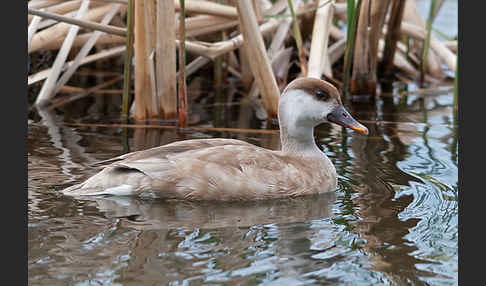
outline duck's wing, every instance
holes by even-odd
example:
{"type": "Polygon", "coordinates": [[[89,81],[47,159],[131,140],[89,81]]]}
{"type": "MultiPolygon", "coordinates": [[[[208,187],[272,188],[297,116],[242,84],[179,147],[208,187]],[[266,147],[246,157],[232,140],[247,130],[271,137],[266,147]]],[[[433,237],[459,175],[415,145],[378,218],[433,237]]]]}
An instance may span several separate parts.
{"type": "Polygon", "coordinates": [[[98,173],[81,183],[62,190],[62,193],[73,196],[82,195],[98,195],[102,194],[129,195],[138,192],[142,189],[146,189],[151,183],[146,182],[156,180],[169,182],[172,176],[170,172],[174,170],[173,163],[168,157],[181,157],[186,159],[190,165],[191,155],[183,155],[189,152],[195,152],[221,146],[253,146],[243,141],[232,139],[193,139],[176,142],[162,146],[140,151],[130,153],[110,159],[102,161],[103,164],[107,164],[102,171],[98,173]]]}
{"type": "MultiPolygon", "coordinates": [[[[231,145],[230,144],[192,150],[177,154],[170,154],[164,157],[153,157],[136,160],[122,161],[113,165],[123,168],[136,170],[152,179],[152,189],[156,191],[158,197],[202,200],[240,200],[273,198],[287,196],[294,196],[315,191],[315,186],[319,186],[320,182],[326,180],[330,186],[335,184],[331,171],[327,175],[319,160],[310,160],[282,155],[281,153],[252,145],[231,145]]],[[[330,187],[322,185],[322,189],[326,191],[330,187]]]]}
{"type": "Polygon", "coordinates": [[[188,151],[201,149],[218,146],[229,145],[237,145],[250,146],[252,145],[242,140],[230,139],[217,138],[213,139],[193,139],[178,141],[165,145],[144,150],[129,153],[105,160],[99,161],[89,165],[93,167],[102,167],[106,165],[121,161],[132,161],[141,160],[149,158],[163,158],[169,154],[179,154],[188,151]]]}

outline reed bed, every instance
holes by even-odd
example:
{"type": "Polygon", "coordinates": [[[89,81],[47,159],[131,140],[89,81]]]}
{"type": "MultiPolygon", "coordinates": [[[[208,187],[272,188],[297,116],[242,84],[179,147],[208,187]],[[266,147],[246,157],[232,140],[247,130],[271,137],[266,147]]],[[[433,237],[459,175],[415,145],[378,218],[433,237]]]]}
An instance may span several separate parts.
{"type": "Polygon", "coordinates": [[[249,97],[258,98],[269,118],[276,118],[279,94],[288,81],[298,76],[316,77],[331,81],[346,94],[375,96],[381,81],[406,80],[419,83],[423,86],[432,85],[450,80],[447,75],[456,74],[457,56],[457,41],[446,39],[432,30],[432,24],[444,1],[431,1],[430,13],[425,21],[418,12],[415,1],[327,0],[228,1],[190,0],[63,0],[29,0],[28,5],[28,52],[30,57],[40,53],[53,53],[55,57],[51,67],[40,70],[31,70],[28,76],[28,86],[42,86],[35,98],[34,106],[40,108],[60,106],[62,102],[71,102],[110,86],[106,84],[85,89],[68,100],[58,101],[56,94],[77,88],[70,85],[72,77],[81,66],[111,58],[124,58],[123,64],[124,76],[107,82],[113,83],[123,79],[124,87],[123,115],[127,116],[130,103],[133,117],[136,121],[161,120],[177,121],[179,127],[187,127],[188,102],[185,85],[187,80],[204,67],[213,67],[218,86],[229,76],[236,78],[245,86],[249,97]],[[130,98],[132,85],[134,89],[134,99],[130,98]],[[444,73],[447,68],[453,73],[444,73]]]}

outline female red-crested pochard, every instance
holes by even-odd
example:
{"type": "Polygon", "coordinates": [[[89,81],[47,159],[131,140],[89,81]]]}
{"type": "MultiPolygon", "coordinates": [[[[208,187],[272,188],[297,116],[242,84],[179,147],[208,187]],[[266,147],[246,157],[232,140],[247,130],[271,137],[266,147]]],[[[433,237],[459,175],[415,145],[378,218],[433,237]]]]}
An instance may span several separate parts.
{"type": "Polygon", "coordinates": [[[367,128],[355,120],[346,110],[342,104],[338,90],[328,82],[314,78],[299,78],[292,81],[284,90],[279,99],[278,115],[280,130],[281,150],[275,151],[256,146],[243,141],[232,139],[197,139],[180,141],[146,150],[129,153],[105,161],[108,165],[100,172],[81,183],[62,190],[64,194],[74,196],[99,195],[137,195],[141,197],[149,197],[190,200],[252,200],[289,197],[333,191],[337,185],[337,177],[335,168],[331,161],[316,145],[313,134],[314,127],[325,122],[332,122],[368,135],[367,128]]]}

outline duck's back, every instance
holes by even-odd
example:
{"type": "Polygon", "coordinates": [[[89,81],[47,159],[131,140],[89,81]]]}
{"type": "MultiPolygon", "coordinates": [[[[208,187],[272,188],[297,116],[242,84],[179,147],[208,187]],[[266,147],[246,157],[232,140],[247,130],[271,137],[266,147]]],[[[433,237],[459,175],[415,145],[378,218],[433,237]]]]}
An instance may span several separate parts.
{"type": "Polygon", "coordinates": [[[123,195],[135,195],[166,198],[203,200],[240,200],[273,198],[331,191],[336,185],[336,175],[334,167],[326,156],[316,158],[287,156],[277,151],[273,151],[249,144],[243,141],[231,139],[200,139],[181,141],[147,150],[130,153],[104,162],[111,163],[102,171],[81,184],[66,189],[64,193],[70,195],[98,195],[102,194],[123,195]]]}

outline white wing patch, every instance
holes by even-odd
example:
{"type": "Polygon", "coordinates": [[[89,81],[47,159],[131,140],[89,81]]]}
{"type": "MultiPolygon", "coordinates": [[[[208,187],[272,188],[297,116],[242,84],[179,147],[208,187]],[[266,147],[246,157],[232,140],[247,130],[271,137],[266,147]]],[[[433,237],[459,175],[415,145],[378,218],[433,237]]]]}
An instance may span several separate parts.
{"type": "Polygon", "coordinates": [[[127,196],[132,195],[134,194],[134,190],[132,186],[131,185],[123,184],[122,185],[115,187],[105,189],[102,193],[102,194],[106,194],[122,196],[127,196]]]}

